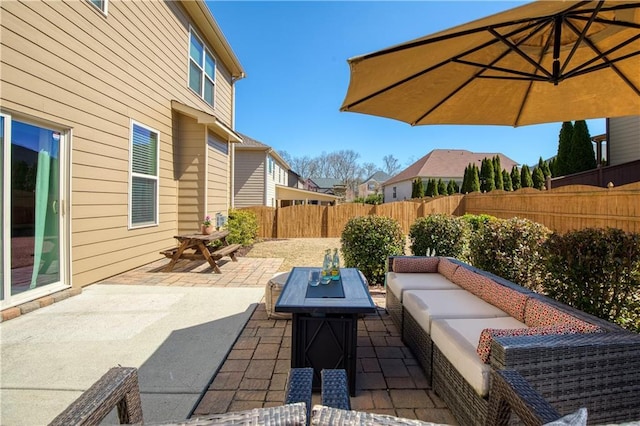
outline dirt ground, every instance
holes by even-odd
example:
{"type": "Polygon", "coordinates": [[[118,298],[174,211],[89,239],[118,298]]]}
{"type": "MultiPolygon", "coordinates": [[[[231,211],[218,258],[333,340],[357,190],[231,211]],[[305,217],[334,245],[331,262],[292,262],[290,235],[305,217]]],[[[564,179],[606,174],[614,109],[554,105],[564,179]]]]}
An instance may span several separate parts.
{"type": "Polygon", "coordinates": [[[293,239],[271,239],[262,241],[254,244],[250,250],[245,255],[246,257],[263,258],[282,258],[285,260],[278,271],[289,271],[295,266],[314,266],[321,267],[326,249],[340,248],[340,238],[297,238],[293,239]]]}
{"type": "MultiPolygon", "coordinates": [[[[252,247],[240,254],[247,257],[262,258],[283,258],[284,260],[278,271],[283,272],[289,271],[295,266],[308,266],[321,267],[326,249],[341,248],[340,238],[295,238],[291,239],[270,239],[255,243],[252,247]]],[[[370,286],[370,291],[383,292],[385,287],[378,284],[370,286]]],[[[344,259],[341,258],[341,265],[344,265],[344,259]]],[[[410,253],[407,246],[405,253],[410,253]]]]}

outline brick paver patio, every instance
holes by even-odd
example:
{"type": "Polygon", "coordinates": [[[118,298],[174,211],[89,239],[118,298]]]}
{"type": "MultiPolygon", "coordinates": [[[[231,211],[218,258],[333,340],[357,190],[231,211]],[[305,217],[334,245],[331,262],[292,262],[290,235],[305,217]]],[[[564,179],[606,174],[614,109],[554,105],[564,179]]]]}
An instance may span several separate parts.
{"type": "MultiPolygon", "coordinates": [[[[352,409],[393,415],[437,423],[456,424],[455,419],[445,404],[430,388],[422,370],[409,350],[402,342],[398,331],[385,311],[385,290],[372,289],[372,297],[378,308],[376,313],[365,316],[358,321],[358,350],[356,396],[351,398],[352,409]]],[[[193,417],[282,404],[291,355],[291,321],[268,319],[264,303],[259,303],[250,319],[194,411],[193,417]]],[[[283,259],[253,258],[239,257],[238,262],[220,261],[221,274],[215,274],[206,262],[180,261],[171,273],[160,272],[169,260],[164,259],[108,279],[104,283],[114,284],[180,286],[264,287],[281,265],[283,259]]],[[[320,393],[313,395],[313,404],[320,403],[320,393]]]]}
{"type": "MultiPolygon", "coordinates": [[[[358,321],[358,350],[356,396],[351,398],[352,409],[393,415],[438,423],[457,424],[444,402],[430,388],[422,370],[409,350],[401,341],[399,333],[384,309],[384,293],[372,294],[378,308],[377,313],[368,315],[358,321]]],[[[194,412],[194,417],[282,404],[287,376],[290,367],[291,351],[291,320],[269,320],[264,303],[260,303],[194,412]]],[[[320,395],[314,393],[313,404],[320,403],[320,395]]]]}

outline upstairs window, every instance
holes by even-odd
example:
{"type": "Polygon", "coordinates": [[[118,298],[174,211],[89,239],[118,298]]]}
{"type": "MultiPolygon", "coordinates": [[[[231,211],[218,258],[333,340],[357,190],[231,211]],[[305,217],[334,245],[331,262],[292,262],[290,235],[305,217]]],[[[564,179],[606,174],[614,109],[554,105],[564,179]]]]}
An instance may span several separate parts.
{"type": "Polygon", "coordinates": [[[102,13],[107,14],[107,8],[108,0],[87,0],[102,12],[102,13]]]}
{"type": "Polygon", "coordinates": [[[215,71],[216,63],[210,51],[191,28],[190,35],[189,62],[189,87],[208,103],[214,107],[215,89],[215,71]]]}
{"type": "Polygon", "coordinates": [[[131,128],[130,164],[131,172],[129,209],[130,227],[138,227],[158,225],[158,187],[159,175],[158,171],[159,153],[159,132],[143,125],[132,121],[131,128]]]}

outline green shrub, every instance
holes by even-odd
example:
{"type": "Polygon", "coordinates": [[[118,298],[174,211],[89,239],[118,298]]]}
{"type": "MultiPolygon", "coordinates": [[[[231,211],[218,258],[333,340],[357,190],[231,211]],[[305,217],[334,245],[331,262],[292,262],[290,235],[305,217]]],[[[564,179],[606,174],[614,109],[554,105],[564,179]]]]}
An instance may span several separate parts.
{"type": "Polygon", "coordinates": [[[240,244],[243,246],[249,246],[254,243],[258,233],[258,222],[255,212],[248,210],[238,210],[232,209],[229,212],[226,228],[229,232],[227,239],[228,242],[232,244],[240,244]]]}
{"type": "Polygon", "coordinates": [[[366,277],[370,285],[383,283],[386,270],[386,266],[389,256],[404,254],[404,236],[399,222],[391,218],[379,216],[363,216],[353,218],[348,221],[341,235],[341,248],[345,266],[358,268],[366,277]]]}
{"type": "Polygon", "coordinates": [[[470,250],[471,263],[477,267],[539,292],[545,275],[542,267],[543,259],[542,245],[552,232],[543,225],[521,218],[511,218],[513,219],[489,221],[477,232],[471,235],[470,250]]]}
{"type": "Polygon", "coordinates": [[[615,322],[631,330],[640,331],[640,235],[629,233],[614,228],[604,229],[589,228],[578,231],[572,231],[563,235],[553,234],[545,244],[545,265],[549,275],[543,290],[552,298],[604,319],[615,322]]]}
{"type": "Polygon", "coordinates": [[[451,256],[462,260],[466,260],[468,256],[468,240],[470,233],[470,227],[468,222],[458,217],[440,214],[435,214],[419,218],[410,226],[409,236],[411,243],[410,247],[413,255],[424,255],[428,253],[434,253],[439,256],[451,256]]]}
{"type": "Polygon", "coordinates": [[[460,217],[468,223],[471,229],[471,232],[477,232],[486,224],[491,221],[499,220],[495,217],[487,214],[473,215],[475,214],[466,214],[460,217]]]}

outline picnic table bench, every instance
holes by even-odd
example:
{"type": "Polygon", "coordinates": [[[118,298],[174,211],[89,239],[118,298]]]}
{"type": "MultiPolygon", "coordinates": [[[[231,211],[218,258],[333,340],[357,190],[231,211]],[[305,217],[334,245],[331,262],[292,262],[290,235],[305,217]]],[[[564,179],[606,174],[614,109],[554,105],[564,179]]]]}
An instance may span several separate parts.
{"type": "Polygon", "coordinates": [[[180,243],[178,247],[159,252],[172,260],[163,270],[165,272],[171,272],[176,264],[180,259],[195,260],[206,260],[216,273],[222,273],[216,261],[228,255],[235,263],[237,260],[235,253],[241,248],[241,244],[230,244],[225,240],[230,231],[216,231],[208,235],[202,234],[191,234],[174,236],[180,243]],[[208,244],[216,241],[220,241],[222,245],[217,247],[210,247],[208,244]]]}

